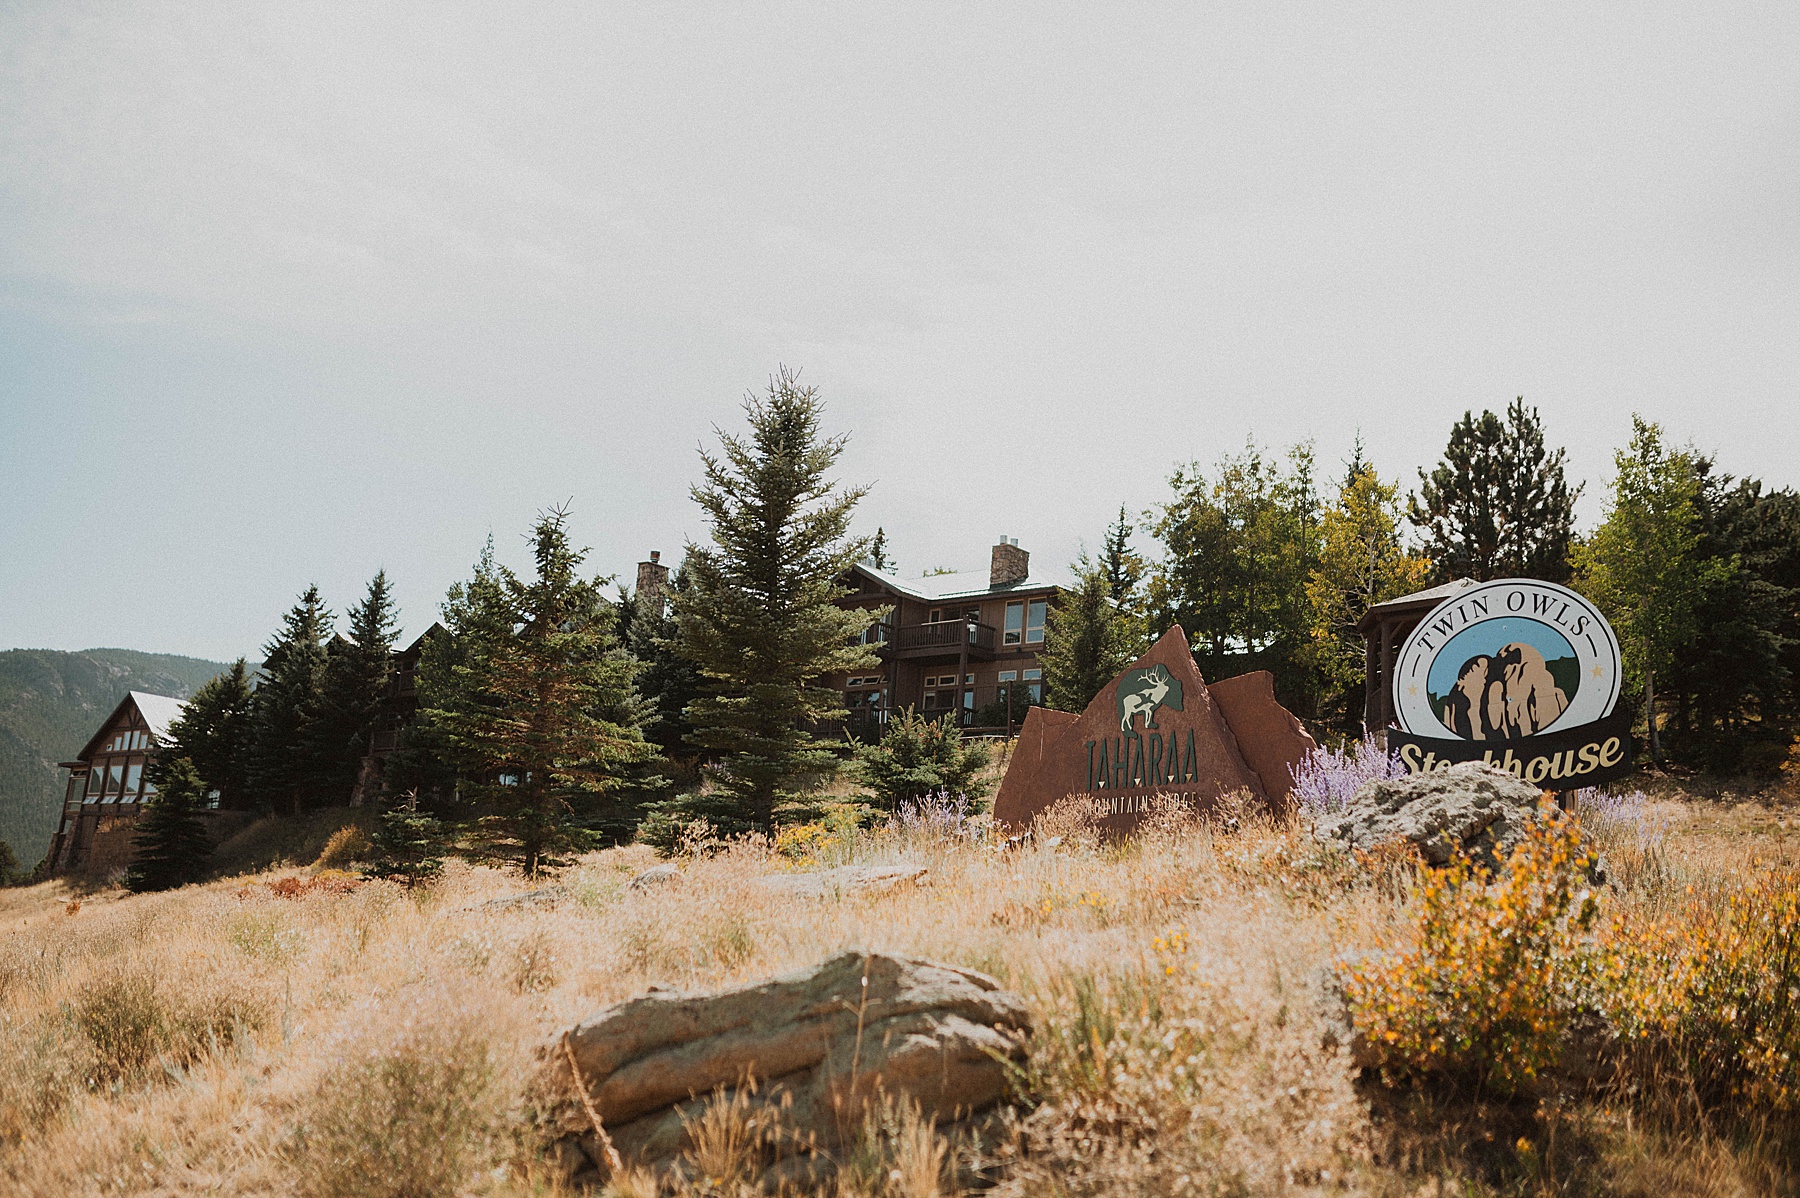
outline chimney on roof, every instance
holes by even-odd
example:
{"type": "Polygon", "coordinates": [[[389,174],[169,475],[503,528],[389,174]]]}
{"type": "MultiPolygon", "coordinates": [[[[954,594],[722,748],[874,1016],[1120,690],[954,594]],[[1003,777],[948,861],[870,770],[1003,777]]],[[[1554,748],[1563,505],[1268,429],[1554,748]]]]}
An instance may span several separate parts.
{"type": "Polygon", "coordinates": [[[669,567],[660,564],[660,551],[651,551],[649,560],[638,563],[636,593],[640,613],[659,620],[666,614],[666,596],[669,567]]]}
{"type": "Polygon", "coordinates": [[[999,541],[992,549],[990,569],[990,587],[999,587],[1014,584],[1025,580],[1029,573],[1029,553],[1019,548],[1016,539],[1009,539],[1003,533],[999,541]]]}

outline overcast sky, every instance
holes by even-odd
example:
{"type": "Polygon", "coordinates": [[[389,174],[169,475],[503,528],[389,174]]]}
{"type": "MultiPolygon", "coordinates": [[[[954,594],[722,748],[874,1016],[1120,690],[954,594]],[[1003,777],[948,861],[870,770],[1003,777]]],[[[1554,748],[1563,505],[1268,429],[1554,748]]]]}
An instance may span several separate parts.
{"type": "Polygon", "coordinates": [[[568,499],[594,569],[628,578],[638,558],[706,534],[688,495],[701,446],[783,362],[822,390],[831,429],[851,434],[841,476],[875,484],[859,523],[884,526],[904,571],[980,567],[1003,531],[1053,570],[1096,543],[1117,507],[1157,504],[1174,463],[1308,437],[1334,472],[1359,429],[1382,473],[1415,482],[1462,412],[1526,396],[1587,486],[1583,522],[1598,519],[1611,457],[1639,410],[1737,473],[1800,482],[1800,5],[1689,4],[791,5],[136,4],[0,3],[0,648],[121,646],[218,658],[252,655],[309,581],[341,611],[385,565],[416,633],[492,531],[503,559],[520,564],[534,511],[568,499]]]}

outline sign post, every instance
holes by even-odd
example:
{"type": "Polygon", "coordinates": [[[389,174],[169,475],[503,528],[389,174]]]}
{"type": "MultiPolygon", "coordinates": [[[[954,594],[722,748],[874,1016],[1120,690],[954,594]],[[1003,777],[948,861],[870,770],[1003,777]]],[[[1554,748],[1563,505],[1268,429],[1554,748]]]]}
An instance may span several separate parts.
{"type": "Polygon", "coordinates": [[[1399,731],[1390,733],[1389,746],[1409,773],[1424,773],[1466,761],[1487,761],[1531,784],[1558,791],[1565,807],[1573,790],[1627,776],[1632,769],[1629,714],[1616,710],[1623,683],[1618,641],[1605,617],[1586,599],[1568,588],[1532,579],[1503,579],[1473,586],[1452,595],[1427,614],[1402,645],[1393,675],[1394,708],[1399,731]]]}

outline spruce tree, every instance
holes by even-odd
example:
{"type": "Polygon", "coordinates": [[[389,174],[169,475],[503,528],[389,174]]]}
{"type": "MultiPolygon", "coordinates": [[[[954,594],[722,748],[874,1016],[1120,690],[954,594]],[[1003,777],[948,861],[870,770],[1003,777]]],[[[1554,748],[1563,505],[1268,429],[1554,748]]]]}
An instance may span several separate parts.
{"type": "Polygon", "coordinates": [[[372,838],[372,859],[364,871],[368,876],[397,879],[410,888],[440,875],[448,842],[444,825],[428,812],[420,809],[416,792],[409,792],[383,810],[372,838]]]}
{"type": "MultiPolygon", "coordinates": [[[[626,643],[631,655],[641,664],[635,683],[650,712],[645,724],[645,733],[669,758],[692,753],[690,742],[692,727],[687,715],[687,708],[701,692],[701,680],[698,668],[681,654],[679,627],[668,604],[658,611],[653,604],[634,599],[632,618],[626,643]]],[[[669,597],[678,601],[689,587],[685,563],[670,576],[669,597]]]]}
{"type": "Polygon", "coordinates": [[[178,718],[170,725],[168,741],[145,770],[149,780],[161,787],[166,762],[184,758],[192,764],[206,789],[220,791],[220,807],[237,811],[249,806],[251,791],[249,776],[254,735],[254,703],[246,660],[240,658],[226,671],[198,687],[178,718]]]}
{"type": "Polygon", "coordinates": [[[892,572],[894,564],[888,553],[884,528],[878,526],[877,531],[869,546],[868,559],[876,570],[884,572],[892,572]]]}
{"type": "Polygon", "coordinates": [[[1075,583],[1048,612],[1045,642],[1038,659],[1043,669],[1046,706],[1059,710],[1079,713],[1142,651],[1142,625],[1113,598],[1108,565],[1090,563],[1084,556],[1075,566],[1075,583]]]}
{"type": "Polygon", "coordinates": [[[934,718],[904,710],[890,718],[879,742],[856,747],[856,777],[872,791],[873,806],[885,812],[894,812],[902,802],[914,802],[940,793],[964,798],[979,808],[988,788],[980,775],[990,762],[990,752],[982,742],[964,740],[960,729],[948,715],[934,718]]]}
{"type": "Polygon", "coordinates": [[[819,721],[844,717],[841,693],[821,684],[828,675],[872,668],[879,663],[872,647],[859,642],[879,612],[841,608],[835,602],[848,592],[839,579],[868,551],[868,543],[849,537],[851,514],[867,488],[840,489],[828,476],[846,441],[820,434],[821,403],[816,391],[783,367],[764,398],[747,397],[748,438],[720,433],[720,455],[702,453],[705,481],[691,491],[710,523],[712,544],[688,547],[689,588],[675,597],[683,654],[699,667],[707,691],[688,707],[697,746],[723,759],[722,793],[730,799],[737,819],[760,831],[772,829],[777,806],[812,793],[840,767],[839,756],[812,733],[819,721]]]}
{"type": "Polygon", "coordinates": [[[1122,503],[1116,522],[1107,529],[1101,565],[1105,575],[1110,596],[1115,603],[1130,607],[1135,600],[1137,587],[1145,568],[1142,559],[1130,549],[1129,541],[1134,530],[1122,503]]]}
{"type": "Polygon", "coordinates": [[[192,763],[183,757],[167,760],[162,769],[163,780],[155,796],[146,802],[134,835],[134,855],[126,876],[126,888],[138,893],[171,889],[203,879],[212,850],[210,839],[197,813],[205,807],[205,786],[192,763]]]}
{"type": "Polygon", "coordinates": [[[8,841],[0,840],[0,887],[10,887],[24,880],[24,875],[14,851],[8,841]]]}
{"type": "Polygon", "coordinates": [[[1432,560],[1437,581],[1466,576],[1480,582],[1503,577],[1524,577],[1564,583],[1570,576],[1569,552],[1573,542],[1574,506],[1581,487],[1569,488],[1564,473],[1564,449],[1547,452],[1540,415],[1519,397],[1508,406],[1504,419],[1485,409],[1479,418],[1469,411],[1453,428],[1442,462],[1428,475],[1420,471],[1420,493],[1410,501],[1409,520],[1422,533],[1424,553],[1432,560]]]}
{"type": "Polygon", "coordinates": [[[319,713],[327,658],[326,641],[333,623],[316,586],[310,586],[284,618],[283,629],[264,649],[262,681],[255,691],[250,779],[260,807],[284,809],[295,814],[319,786],[322,773],[309,726],[319,713]]]}
{"type": "Polygon", "coordinates": [[[365,598],[348,612],[348,635],[330,642],[316,710],[306,726],[307,755],[316,763],[321,796],[329,805],[350,801],[382,716],[393,671],[392,660],[398,619],[385,571],[381,569],[369,584],[365,598]]]}
{"type": "Polygon", "coordinates": [[[444,610],[455,644],[438,664],[445,673],[422,698],[462,769],[462,789],[475,805],[478,817],[471,844],[477,855],[516,863],[530,874],[556,862],[556,854],[587,845],[591,829],[615,836],[628,835],[637,818],[627,792],[653,784],[638,769],[657,756],[642,734],[643,705],[631,686],[636,663],[619,647],[613,634],[614,611],[603,597],[600,581],[581,578],[578,569],[586,555],[568,543],[566,508],[543,513],[532,531],[535,577],[527,582],[486,556],[470,586],[453,590],[444,610]]]}

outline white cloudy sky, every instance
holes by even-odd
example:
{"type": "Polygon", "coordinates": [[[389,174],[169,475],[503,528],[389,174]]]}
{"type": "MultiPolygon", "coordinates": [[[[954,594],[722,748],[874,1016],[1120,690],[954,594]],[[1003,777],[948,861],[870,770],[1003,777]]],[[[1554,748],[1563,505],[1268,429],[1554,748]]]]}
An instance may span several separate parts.
{"type": "Polygon", "coordinates": [[[627,575],[639,556],[705,534],[687,494],[699,445],[780,362],[803,368],[852,442],[843,476],[876,484],[862,522],[885,526],[904,567],[979,566],[1003,530],[1054,568],[1097,539],[1118,504],[1153,505],[1174,462],[1306,437],[1335,466],[1359,428],[1380,468],[1410,478],[1440,452],[1454,416],[1525,394],[1589,486],[1583,517],[1596,519],[1611,452],[1640,410],[1741,473],[1800,484],[1800,7],[1791,4],[771,5],[102,3],[0,3],[0,647],[117,645],[222,658],[255,652],[297,590],[316,579],[340,609],[385,564],[416,632],[490,532],[514,562],[534,510],[569,498],[596,569],[627,575]]]}

